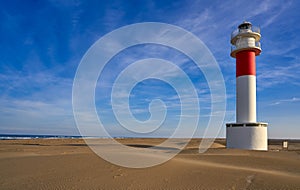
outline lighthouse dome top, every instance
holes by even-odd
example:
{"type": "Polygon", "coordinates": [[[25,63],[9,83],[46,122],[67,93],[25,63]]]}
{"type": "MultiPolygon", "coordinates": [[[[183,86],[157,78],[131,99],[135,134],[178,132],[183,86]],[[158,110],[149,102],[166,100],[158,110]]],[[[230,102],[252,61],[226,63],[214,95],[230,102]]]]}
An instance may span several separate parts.
{"type": "Polygon", "coordinates": [[[246,21],[243,22],[243,23],[238,26],[238,27],[240,30],[243,29],[251,29],[252,25],[250,22],[246,21]]]}

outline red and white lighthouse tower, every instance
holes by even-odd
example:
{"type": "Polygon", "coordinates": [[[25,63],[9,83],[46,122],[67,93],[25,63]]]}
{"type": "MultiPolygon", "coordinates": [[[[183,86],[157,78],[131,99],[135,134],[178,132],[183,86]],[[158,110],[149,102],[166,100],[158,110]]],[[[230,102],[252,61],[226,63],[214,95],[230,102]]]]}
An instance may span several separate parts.
{"type": "Polygon", "coordinates": [[[267,135],[267,123],[257,122],[256,119],[256,72],[255,57],[261,54],[260,39],[261,37],[259,28],[254,26],[249,22],[245,21],[237,27],[239,28],[233,32],[231,36],[231,44],[233,45],[231,51],[231,57],[236,58],[236,123],[230,123],[226,124],[226,134],[227,148],[234,148],[254,150],[268,150],[267,135]]]}

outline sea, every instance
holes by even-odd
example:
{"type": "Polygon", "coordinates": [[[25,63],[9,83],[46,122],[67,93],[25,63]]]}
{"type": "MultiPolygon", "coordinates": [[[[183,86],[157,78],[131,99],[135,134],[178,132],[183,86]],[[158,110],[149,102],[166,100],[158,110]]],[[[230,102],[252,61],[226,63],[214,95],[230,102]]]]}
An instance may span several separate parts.
{"type": "MultiPolygon", "coordinates": [[[[111,138],[111,137],[107,137],[93,136],[77,136],[59,135],[32,135],[24,134],[26,135],[12,134],[0,134],[0,140],[6,140],[23,139],[76,139],[83,138],[87,139],[94,138],[99,138],[104,139],[111,138]]],[[[128,137],[116,136],[112,137],[113,138],[120,139],[128,138],[132,138],[133,137],[128,137]]]]}
{"type": "MultiPolygon", "coordinates": [[[[62,138],[73,139],[84,138],[88,138],[90,137],[77,136],[73,136],[57,135],[29,135],[25,134],[27,135],[10,134],[0,134],[0,140],[5,140],[22,139],[58,139],[62,138]]],[[[90,138],[92,138],[91,136],[90,138]]]]}

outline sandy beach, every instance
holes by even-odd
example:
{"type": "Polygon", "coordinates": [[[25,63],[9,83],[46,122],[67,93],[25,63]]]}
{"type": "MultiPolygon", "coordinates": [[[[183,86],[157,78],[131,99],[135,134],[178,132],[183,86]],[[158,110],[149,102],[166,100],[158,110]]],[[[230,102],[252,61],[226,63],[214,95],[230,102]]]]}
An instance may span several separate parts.
{"type": "MultiPolygon", "coordinates": [[[[83,139],[31,139],[27,140],[0,140],[0,189],[300,189],[300,141],[290,142],[289,150],[281,150],[281,140],[271,140],[269,143],[269,152],[225,149],[225,139],[220,139],[216,140],[211,148],[203,154],[198,154],[198,148],[200,139],[193,139],[183,151],[171,160],[158,166],[141,169],[136,169],[121,167],[110,163],[104,160],[94,153],[85,143],[83,139]]],[[[158,144],[165,139],[119,139],[118,141],[125,145],[132,146],[141,149],[158,144]]]]}

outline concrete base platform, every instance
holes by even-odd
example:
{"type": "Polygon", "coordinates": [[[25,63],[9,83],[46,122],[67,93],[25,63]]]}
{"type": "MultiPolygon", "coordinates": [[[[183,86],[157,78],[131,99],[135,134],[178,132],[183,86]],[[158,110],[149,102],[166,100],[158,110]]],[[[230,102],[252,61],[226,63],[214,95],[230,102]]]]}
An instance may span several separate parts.
{"type": "Polygon", "coordinates": [[[245,149],[250,150],[264,150],[264,151],[268,150],[268,144],[267,127],[268,123],[263,123],[260,122],[256,123],[230,123],[226,124],[226,144],[227,148],[245,149]]]}

